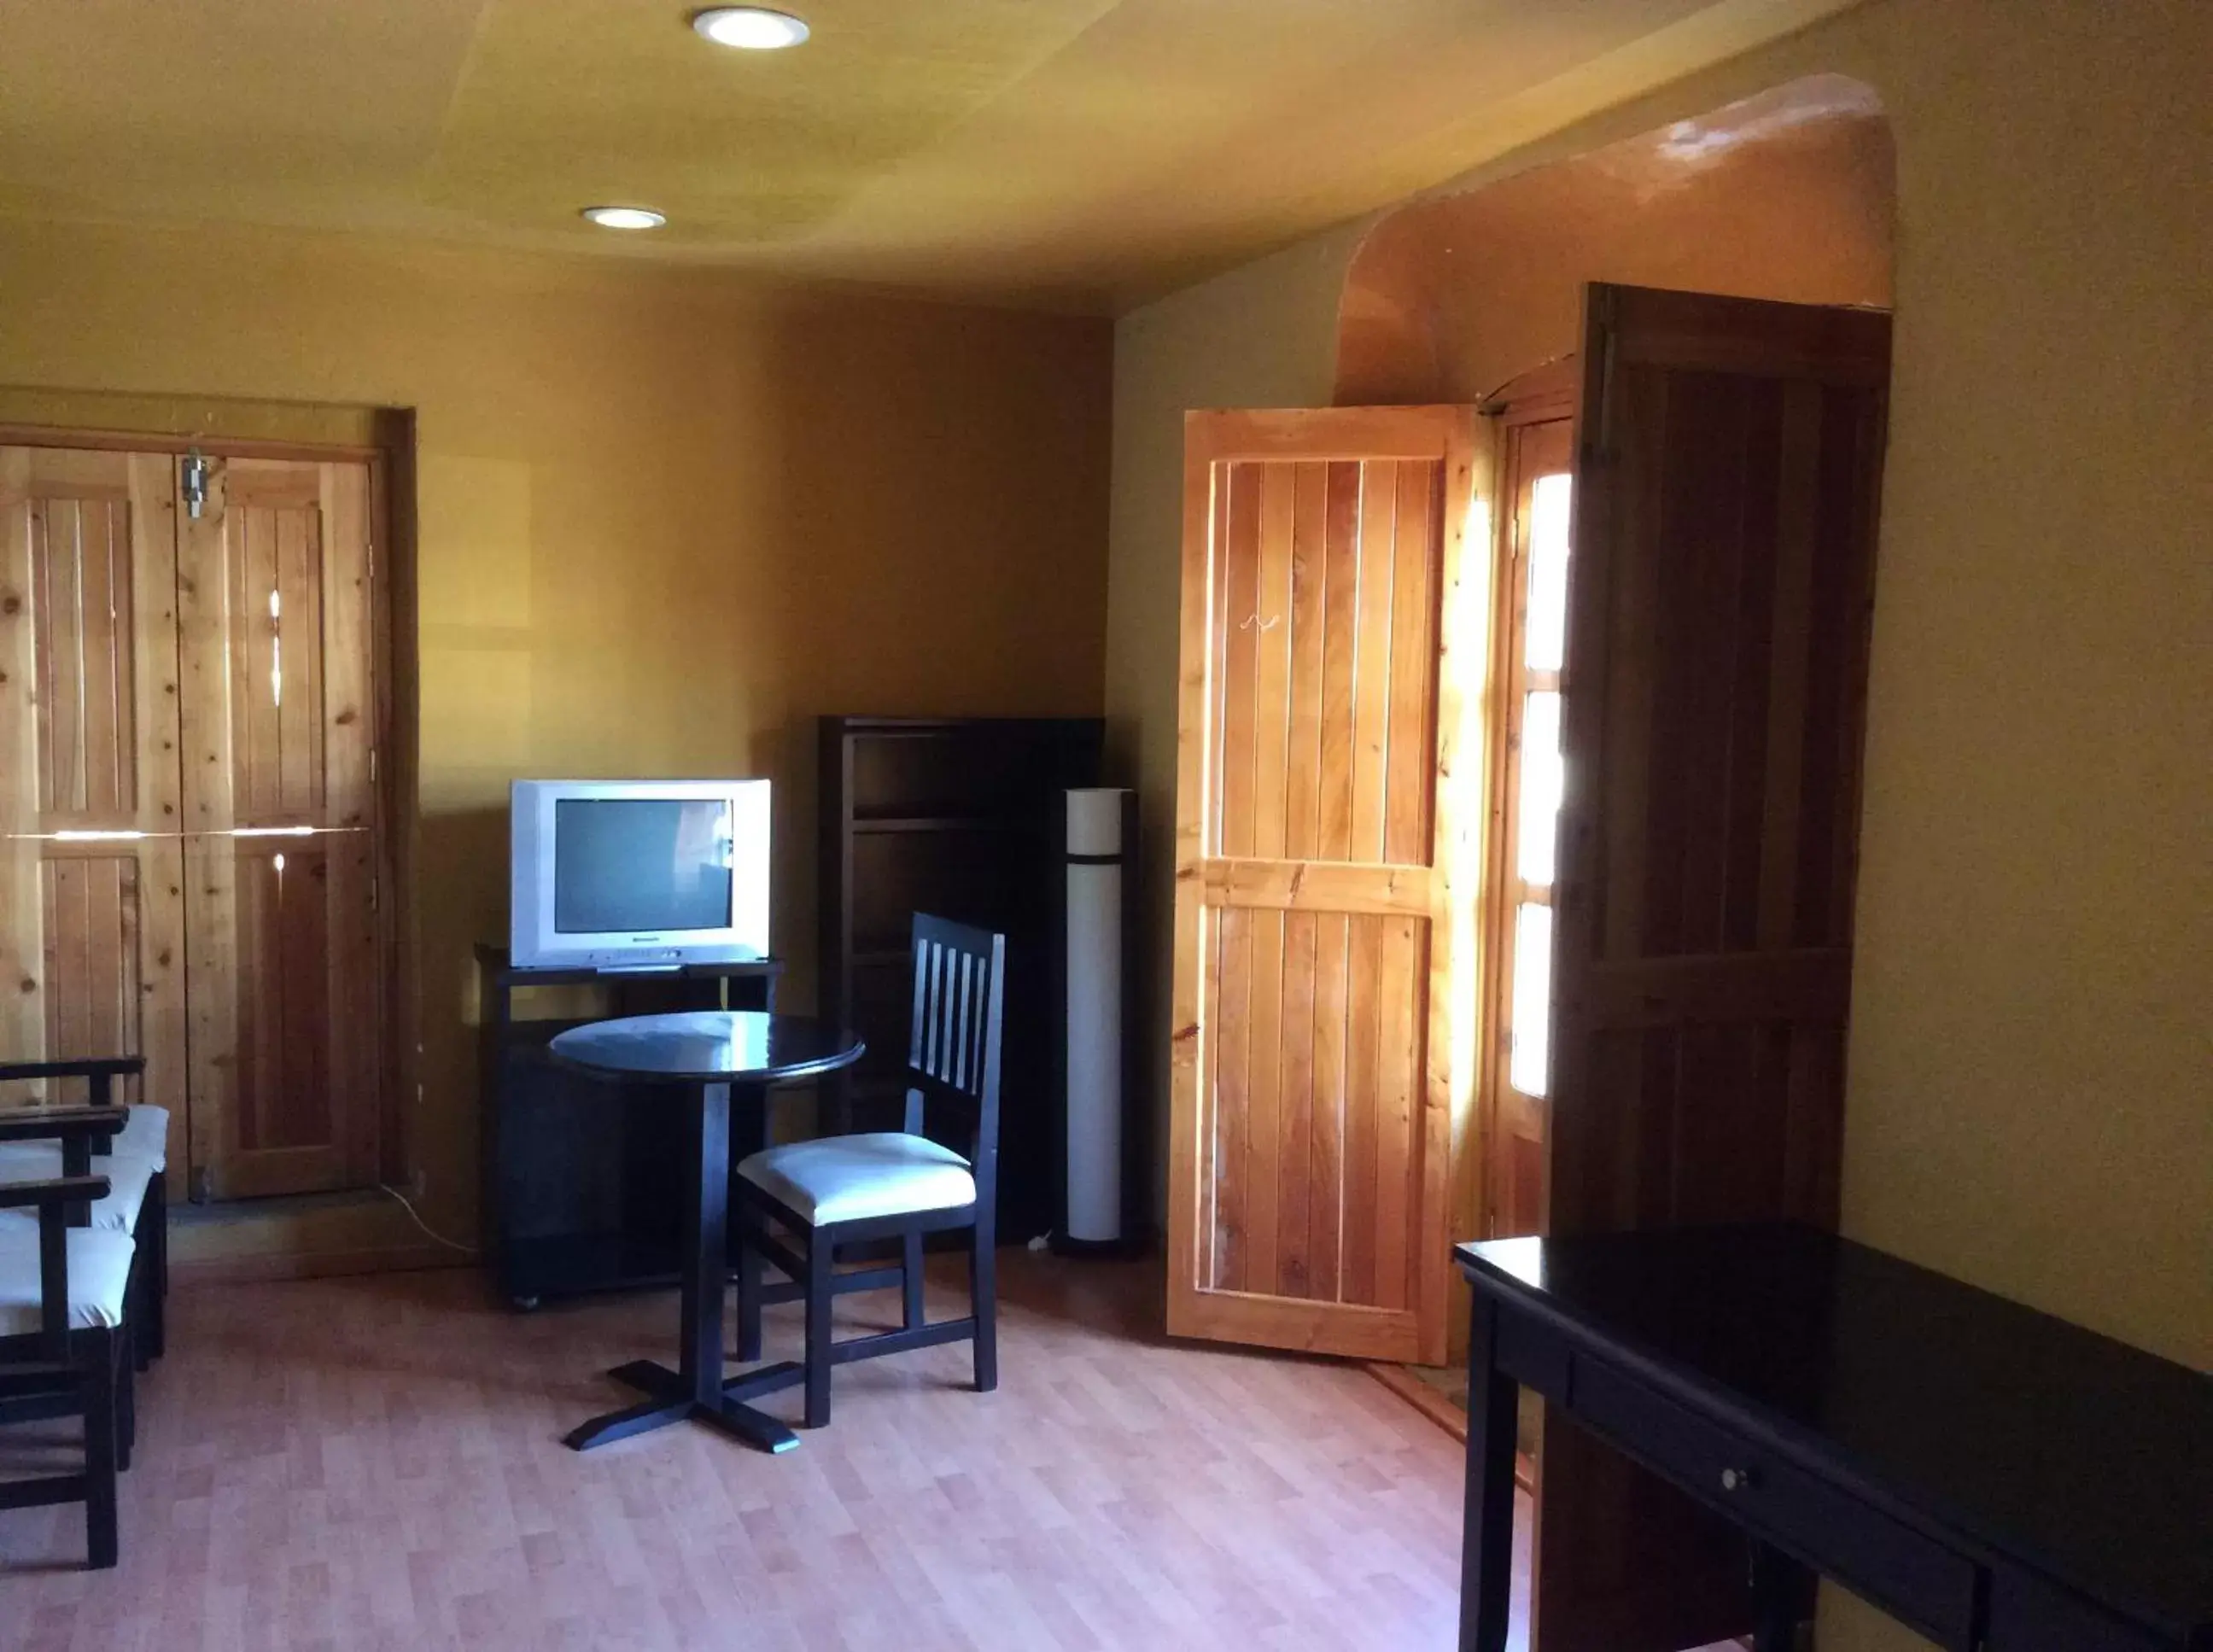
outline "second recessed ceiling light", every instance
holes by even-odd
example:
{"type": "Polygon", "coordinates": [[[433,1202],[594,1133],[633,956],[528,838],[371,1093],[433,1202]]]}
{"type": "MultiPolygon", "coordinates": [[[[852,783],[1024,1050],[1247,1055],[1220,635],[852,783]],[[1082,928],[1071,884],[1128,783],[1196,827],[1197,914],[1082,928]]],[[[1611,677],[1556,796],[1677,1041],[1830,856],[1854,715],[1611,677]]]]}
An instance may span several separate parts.
{"type": "Polygon", "coordinates": [[[700,11],[692,17],[692,27],[704,38],[726,46],[754,51],[772,51],[795,46],[808,39],[809,27],[799,17],[772,9],[752,7],[722,7],[700,11]]]}

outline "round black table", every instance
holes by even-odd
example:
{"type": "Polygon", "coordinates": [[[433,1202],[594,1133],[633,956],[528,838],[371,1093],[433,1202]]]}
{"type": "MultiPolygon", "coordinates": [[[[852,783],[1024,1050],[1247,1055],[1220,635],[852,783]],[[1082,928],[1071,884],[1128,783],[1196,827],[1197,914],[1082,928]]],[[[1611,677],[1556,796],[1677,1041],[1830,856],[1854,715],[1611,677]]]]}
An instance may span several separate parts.
{"type": "Polygon", "coordinates": [[[849,1032],[809,1019],[751,1011],[703,1011],[627,1018],[586,1025],[558,1034],[548,1046],[556,1061],[590,1075],[627,1083],[657,1082],[687,1087],[697,1098],[698,1113],[682,1257],[680,1367],[674,1372],[654,1361],[631,1361],[608,1374],[649,1396],[642,1404],[592,1419],[569,1433],[564,1442],[580,1451],[692,1417],[774,1453],[798,1444],[791,1429],[743,1402],[796,1382],[800,1367],[785,1362],[724,1381],[722,1309],[728,1271],[727,1232],[734,1088],[746,1104],[741,1121],[746,1153],[767,1146],[769,1085],[833,1071],[857,1062],[865,1046],[849,1032]]]}

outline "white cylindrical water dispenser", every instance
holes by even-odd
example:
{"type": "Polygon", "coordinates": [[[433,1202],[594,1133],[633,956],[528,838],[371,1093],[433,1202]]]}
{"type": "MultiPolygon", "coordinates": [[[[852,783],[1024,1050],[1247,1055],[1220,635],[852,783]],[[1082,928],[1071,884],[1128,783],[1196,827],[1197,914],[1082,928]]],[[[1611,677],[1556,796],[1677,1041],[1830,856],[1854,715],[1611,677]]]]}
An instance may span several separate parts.
{"type": "Polygon", "coordinates": [[[1124,1001],[1123,928],[1131,794],[1126,788],[1073,789],[1066,793],[1065,1216],[1062,1235],[1075,1248],[1119,1246],[1123,1240],[1124,1001]]]}

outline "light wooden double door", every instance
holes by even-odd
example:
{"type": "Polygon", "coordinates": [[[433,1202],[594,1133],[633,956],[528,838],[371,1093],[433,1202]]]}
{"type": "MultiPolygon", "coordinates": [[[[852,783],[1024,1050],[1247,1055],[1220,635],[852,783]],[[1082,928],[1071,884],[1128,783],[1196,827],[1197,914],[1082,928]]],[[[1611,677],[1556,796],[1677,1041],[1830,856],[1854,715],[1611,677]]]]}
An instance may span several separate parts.
{"type": "Polygon", "coordinates": [[[379,911],[384,827],[378,805],[379,640],[373,552],[374,469],[367,459],[216,458],[120,448],[0,445],[0,1059],[143,1054],[143,1099],[171,1109],[171,1163],[188,1166],[192,1197],[220,1198],[334,1189],[377,1180],[386,1041],[379,911]]]}

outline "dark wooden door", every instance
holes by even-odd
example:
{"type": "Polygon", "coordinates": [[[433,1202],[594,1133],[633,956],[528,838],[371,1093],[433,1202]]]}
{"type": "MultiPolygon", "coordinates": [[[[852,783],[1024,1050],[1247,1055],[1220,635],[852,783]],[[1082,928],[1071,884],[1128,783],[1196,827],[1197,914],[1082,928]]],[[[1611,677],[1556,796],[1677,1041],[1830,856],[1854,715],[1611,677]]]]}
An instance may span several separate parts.
{"type": "MultiPolygon", "coordinates": [[[[1588,291],[1564,685],[1566,777],[1558,887],[1552,1113],[1547,1135],[1547,1228],[1555,1235],[1777,1217],[1836,1223],[1868,639],[1890,340],[1887,314],[1594,284],[1588,291]]],[[[1566,1423],[1547,1419],[1539,1470],[1535,1638],[1538,1652],[1657,1652],[1716,1640],[1750,1628],[1741,1539],[1566,1423]]]]}

